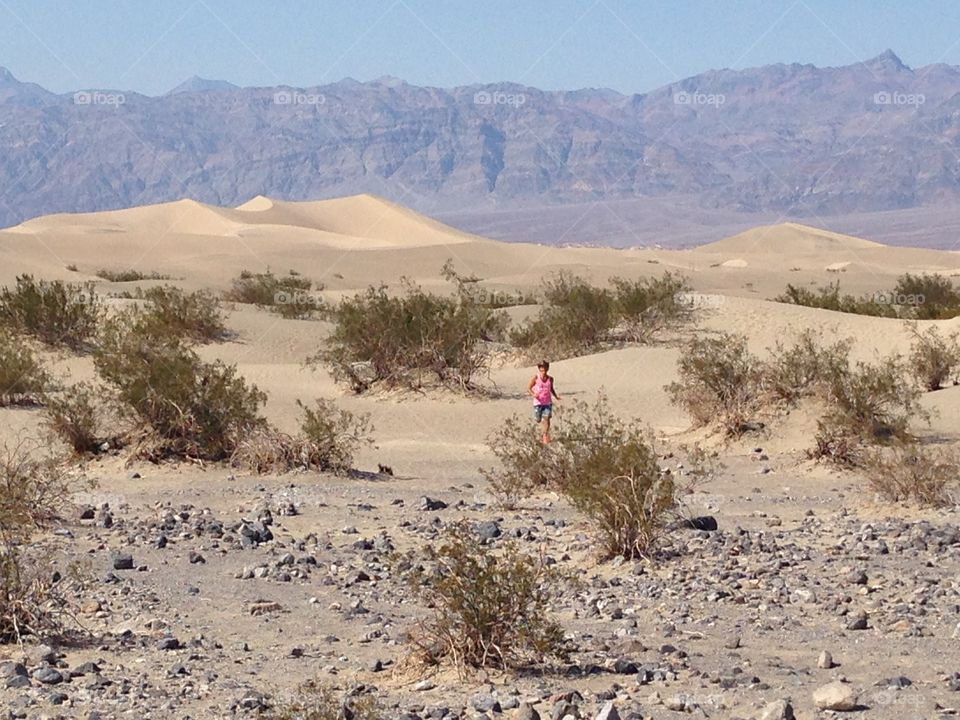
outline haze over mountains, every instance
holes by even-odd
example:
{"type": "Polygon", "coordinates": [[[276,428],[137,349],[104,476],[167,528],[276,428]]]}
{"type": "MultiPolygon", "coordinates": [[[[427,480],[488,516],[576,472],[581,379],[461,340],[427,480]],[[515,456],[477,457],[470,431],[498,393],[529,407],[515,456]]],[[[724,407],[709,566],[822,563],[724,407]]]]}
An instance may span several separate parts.
{"type": "Polygon", "coordinates": [[[545,91],[509,83],[444,89],[414,86],[391,77],[365,83],[349,80],[311,88],[239,88],[226,82],[192,78],[160,98],[109,88],[57,95],[0,70],[0,177],[3,183],[0,224],[7,226],[47,213],[105,210],[187,198],[223,206],[237,206],[258,195],[299,201],[373,192],[476,232],[513,239],[621,244],[699,242],[786,216],[895,242],[947,246],[953,242],[948,222],[931,223],[929,218],[953,219],[960,195],[960,68],[939,64],[911,70],[890,51],[865,62],[837,68],[779,64],[741,71],[713,70],[645,94],[627,96],[610,90],[545,91]],[[616,218],[613,231],[596,222],[579,222],[598,200],[605,204],[604,216],[616,218]],[[937,231],[916,232],[920,225],[937,225],[937,231]]]}

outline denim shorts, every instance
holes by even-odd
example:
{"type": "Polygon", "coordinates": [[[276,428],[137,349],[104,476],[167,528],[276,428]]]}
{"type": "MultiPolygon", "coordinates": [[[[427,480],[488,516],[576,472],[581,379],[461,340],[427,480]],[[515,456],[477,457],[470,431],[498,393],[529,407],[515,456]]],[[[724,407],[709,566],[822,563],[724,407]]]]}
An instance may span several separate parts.
{"type": "Polygon", "coordinates": [[[552,415],[552,404],[546,405],[534,405],[534,417],[537,422],[539,422],[544,418],[550,418],[552,415]]]}

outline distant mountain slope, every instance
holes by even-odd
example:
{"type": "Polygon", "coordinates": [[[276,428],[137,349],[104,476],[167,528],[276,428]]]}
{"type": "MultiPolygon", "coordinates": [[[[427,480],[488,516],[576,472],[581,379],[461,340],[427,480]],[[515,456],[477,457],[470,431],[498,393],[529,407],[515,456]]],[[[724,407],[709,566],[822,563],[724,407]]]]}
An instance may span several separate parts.
{"type": "Polygon", "coordinates": [[[413,86],[391,77],[363,84],[350,79],[314,88],[237,88],[225,82],[192,78],[161,98],[113,90],[56,95],[0,69],[0,225],[8,226],[45,213],[101,210],[163,202],[185,197],[220,206],[236,206],[258,195],[298,201],[372,192],[429,214],[555,206],[606,200],[690,200],[704,210],[798,217],[956,204],[960,196],[960,68],[940,64],[911,70],[889,51],[867,62],[832,69],[796,64],[707,72],[646,94],[626,96],[606,89],[552,93],[509,83],[448,89],[413,86]]]}

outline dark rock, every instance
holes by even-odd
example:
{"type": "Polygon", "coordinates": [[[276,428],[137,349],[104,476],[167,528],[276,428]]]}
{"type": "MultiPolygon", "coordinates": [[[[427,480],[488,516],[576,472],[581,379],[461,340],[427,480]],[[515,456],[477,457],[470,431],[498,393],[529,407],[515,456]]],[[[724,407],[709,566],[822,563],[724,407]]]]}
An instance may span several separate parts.
{"type": "Polygon", "coordinates": [[[115,553],[112,558],[112,565],[114,570],[130,570],[134,569],[134,560],[131,554],[127,553],[115,553]]]}
{"type": "Polygon", "coordinates": [[[33,679],[40,683],[53,685],[63,682],[64,678],[62,674],[56,669],[49,666],[41,666],[33,671],[32,675],[33,679]]]}
{"type": "Polygon", "coordinates": [[[431,498],[427,496],[421,496],[418,506],[418,509],[422,511],[436,511],[448,508],[447,503],[441,500],[431,498]]]}
{"type": "Polygon", "coordinates": [[[165,636],[157,641],[156,646],[157,650],[168,651],[180,649],[181,645],[178,639],[172,636],[165,636]]]}

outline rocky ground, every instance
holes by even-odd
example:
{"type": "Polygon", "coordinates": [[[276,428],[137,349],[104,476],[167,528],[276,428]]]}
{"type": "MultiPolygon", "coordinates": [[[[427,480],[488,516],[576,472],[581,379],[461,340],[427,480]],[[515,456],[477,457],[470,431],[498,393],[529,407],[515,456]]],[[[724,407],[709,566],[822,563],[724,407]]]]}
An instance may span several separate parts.
{"type": "Polygon", "coordinates": [[[543,495],[510,512],[496,506],[480,480],[445,485],[386,475],[343,478],[298,474],[266,478],[234,477],[227,469],[89,467],[100,489],[78,496],[76,514],[42,541],[42,550],[60,564],[77,563],[90,579],[76,620],[83,629],[59,643],[0,647],[0,718],[254,718],[309,678],[371,693],[389,709],[388,718],[683,718],[815,718],[850,710],[857,717],[904,720],[953,717],[960,712],[960,536],[956,510],[924,512],[871,505],[849,477],[831,475],[791,457],[769,459],[761,451],[729,457],[724,475],[687,498],[688,513],[716,517],[717,530],[677,529],[657,561],[598,563],[590,529],[558,496],[543,495]],[[580,579],[554,608],[577,648],[569,664],[541,673],[474,673],[460,679],[451,669],[428,670],[411,661],[405,634],[424,613],[403,579],[390,571],[389,554],[430,544],[445,526],[463,517],[476,524],[481,542],[496,544],[512,537],[580,579]]]}

